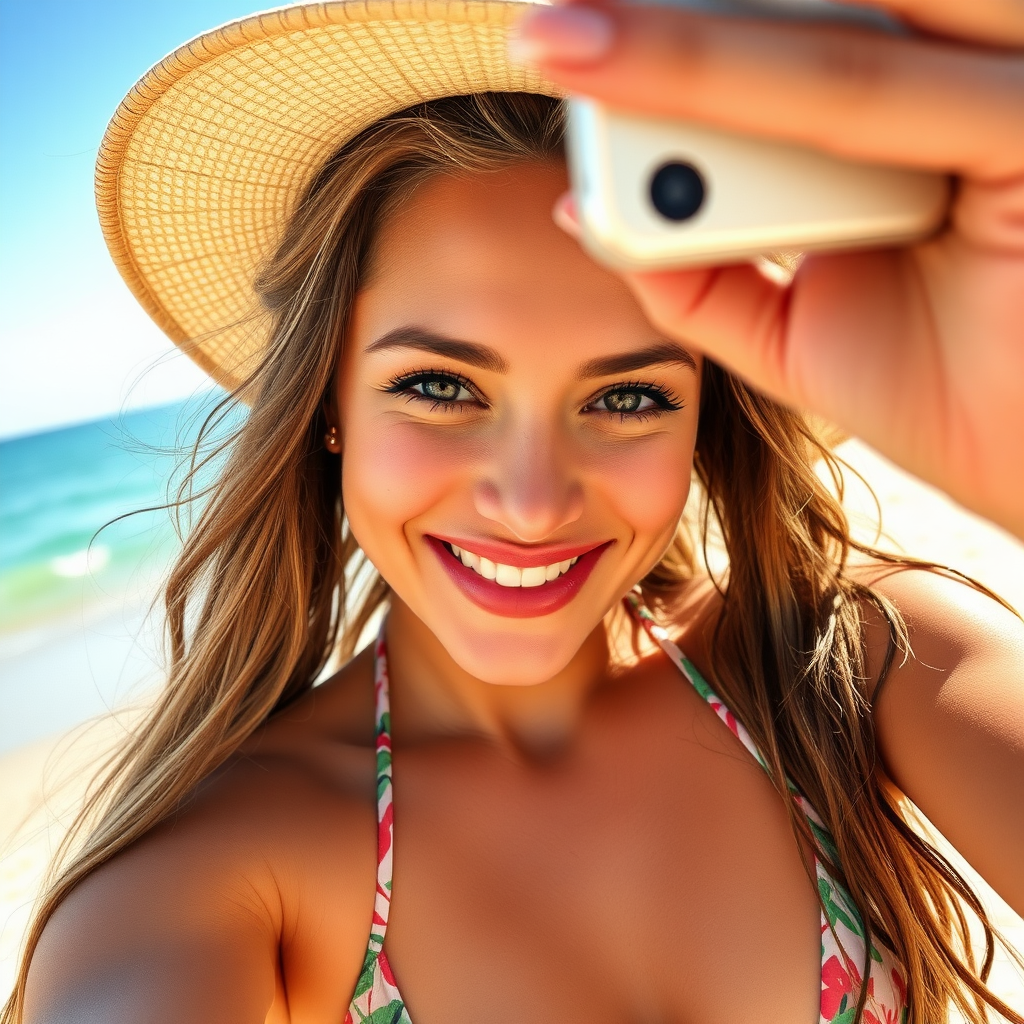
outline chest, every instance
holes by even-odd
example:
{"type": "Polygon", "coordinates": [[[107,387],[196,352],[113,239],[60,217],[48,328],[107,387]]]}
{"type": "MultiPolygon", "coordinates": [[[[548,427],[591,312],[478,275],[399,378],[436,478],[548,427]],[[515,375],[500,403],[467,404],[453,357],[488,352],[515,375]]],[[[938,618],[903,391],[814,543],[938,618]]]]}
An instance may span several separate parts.
{"type": "Polygon", "coordinates": [[[804,858],[795,843],[784,803],[757,766],[702,701],[676,683],[675,692],[651,693],[649,706],[604,706],[567,754],[527,766],[470,742],[427,751],[396,752],[394,760],[394,874],[386,951],[414,1024],[473,1022],[703,1022],[754,1020],[816,1021],[820,974],[819,910],[804,858]]]}

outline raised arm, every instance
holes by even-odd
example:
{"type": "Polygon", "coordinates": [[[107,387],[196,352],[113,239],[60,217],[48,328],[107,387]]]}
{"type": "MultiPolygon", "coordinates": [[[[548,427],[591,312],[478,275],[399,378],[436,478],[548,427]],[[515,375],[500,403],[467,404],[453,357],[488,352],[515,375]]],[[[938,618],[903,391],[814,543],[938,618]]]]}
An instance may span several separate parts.
{"type": "Polygon", "coordinates": [[[808,257],[788,290],[770,283],[748,265],[624,276],[653,321],[778,399],[815,410],[981,513],[1024,537],[1024,480],[1019,439],[1024,436],[1024,5],[1014,0],[877,0],[921,30],[917,36],[891,37],[833,26],[755,22],[596,0],[591,4],[538,8],[524,23],[520,48],[555,82],[623,109],[691,119],[765,137],[794,141],[850,158],[955,174],[957,191],[946,227],[935,239],[908,249],[808,257]]]}
{"type": "MultiPolygon", "coordinates": [[[[1024,915],[1024,722],[1024,622],[965,583],[921,570],[900,570],[877,575],[871,583],[897,605],[907,620],[912,651],[902,666],[898,662],[876,696],[874,712],[882,759],[888,774],[1018,914],[1024,915]]],[[[877,679],[888,631],[876,612],[869,623],[869,676],[877,679]]]]}

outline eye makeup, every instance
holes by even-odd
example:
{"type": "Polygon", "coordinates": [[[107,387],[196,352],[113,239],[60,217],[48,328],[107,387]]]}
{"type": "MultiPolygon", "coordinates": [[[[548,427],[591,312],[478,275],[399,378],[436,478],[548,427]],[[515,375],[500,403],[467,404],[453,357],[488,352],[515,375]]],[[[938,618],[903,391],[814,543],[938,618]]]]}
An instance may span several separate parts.
{"type": "MultiPolygon", "coordinates": [[[[456,411],[470,404],[487,409],[489,404],[476,386],[468,377],[454,370],[429,368],[397,375],[384,384],[380,389],[386,393],[403,396],[410,402],[430,402],[431,411],[456,411]]],[[[682,409],[684,403],[666,385],[634,380],[607,385],[581,407],[580,412],[587,414],[606,414],[640,422],[650,417],[682,409]]]]}
{"type": "Polygon", "coordinates": [[[630,419],[641,421],[653,416],[682,409],[684,404],[667,386],[639,381],[632,381],[624,383],[618,383],[604,388],[584,405],[581,411],[588,414],[601,413],[617,415],[622,419],[630,419]]]}
{"type": "Polygon", "coordinates": [[[380,389],[386,393],[403,396],[410,402],[429,402],[432,410],[456,410],[470,403],[487,408],[487,403],[472,381],[458,372],[445,369],[425,369],[395,376],[380,389]]]}

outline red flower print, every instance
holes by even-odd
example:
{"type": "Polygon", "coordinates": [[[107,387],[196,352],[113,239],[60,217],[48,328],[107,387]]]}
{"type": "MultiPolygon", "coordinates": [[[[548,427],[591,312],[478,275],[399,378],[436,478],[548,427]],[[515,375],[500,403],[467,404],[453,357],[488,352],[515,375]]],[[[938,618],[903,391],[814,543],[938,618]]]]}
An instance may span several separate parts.
{"type": "Polygon", "coordinates": [[[864,1014],[864,1020],[865,1024],[900,1024],[900,1016],[898,1011],[887,1007],[875,1007],[880,1010],[883,1016],[879,1018],[872,1010],[865,1009],[864,1014]]]}
{"type": "MultiPolygon", "coordinates": [[[[824,1019],[830,1021],[839,1013],[844,996],[849,996],[851,1001],[858,999],[863,981],[855,963],[847,957],[843,965],[837,956],[833,955],[825,963],[822,968],[821,1014],[824,1019]]],[[[865,1024],[899,1024],[897,1017],[890,1017],[887,1010],[883,1010],[887,1015],[883,1021],[871,1016],[870,1011],[865,1008],[865,1024]]],[[[875,978],[869,976],[866,987],[869,1000],[874,998],[875,978]]]]}
{"type": "Polygon", "coordinates": [[[900,1002],[899,1004],[901,1008],[907,1005],[907,988],[906,983],[902,976],[896,969],[891,969],[891,975],[894,987],[898,993],[900,1002]]]}
{"type": "Polygon", "coordinates": [[[377,959],[384,980],[391,986],[396,986],[396,981],[389,963],[382,950],[377,959]]]}
{"type": "Polygon", "coordinates": [[[852,996],[854,982],[849,973],[840,962],[838,956],[833,955],[822,967],[821,1015],[824,1020],[831,1021],[839,1012],[844,996],[852,996]]]}
{"type": "Polygon", "coordinates": [[[393,803],[389,803],[385,811],[378,830],[378,864],[382,861],[391,847],[392,839],[393,815],[393,803]]]}

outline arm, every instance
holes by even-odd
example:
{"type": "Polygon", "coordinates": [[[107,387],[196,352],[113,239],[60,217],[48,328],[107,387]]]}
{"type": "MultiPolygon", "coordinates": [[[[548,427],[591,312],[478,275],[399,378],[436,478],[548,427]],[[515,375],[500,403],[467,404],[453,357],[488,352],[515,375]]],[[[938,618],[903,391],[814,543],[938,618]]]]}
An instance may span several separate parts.
{"type": "Polygon", "coordinates": [[[623,275],[654,324],[695,346],[769,395],[819,413],[965,504],[1024,537],[1024,474],[1020,473],[1019,439],[1024,432],[1024,5],[1012,0],[880,0],[923,33],[901,38],[809,24],[760,24],[661,7],[595,2],[535,10],[523,24],[520,51],[531,56],[545,76],[570,90],[601,99],[622,109],[690,119],[742,132],[806,144],[840,156],[954,174],[959,181],[946,229],[926,243],[898,250],[808,256],[788,289],[769,283],[749,265],[623,275]]]}
{"type": "MultiPolygon", "coordinates": [[[[897,662],[877,696],[874,713],[882,760],[889,777],[905,792],[1004,899],[1020,914],[1024,914],[1024,711],[1024,622],[965,583],[926,571],[904,570],[877,575],[871,584],[900,608],[908,624],[912,653],[902,666],[897,662]]],[[[876,609],[868,610],[869,678],[877,679],[887,638],[887,628],[876,609]]]]}
{"type": "Polygon", "coordinates": [[[272,880],[239,863],[229,826],[218,836],[186,819],[182,826],[166,824],[84,879],[58,909],[45,928],[30,969],[25,1024],[178,1024],[185,1020],[197,1024],[264,1024],[279,985],[278,944],[280,910],[274,898],[272,880]]]}

